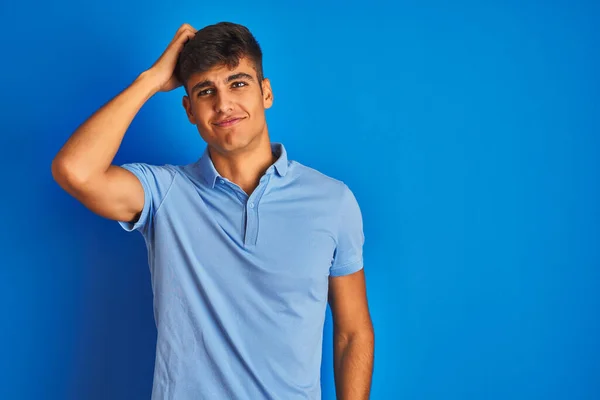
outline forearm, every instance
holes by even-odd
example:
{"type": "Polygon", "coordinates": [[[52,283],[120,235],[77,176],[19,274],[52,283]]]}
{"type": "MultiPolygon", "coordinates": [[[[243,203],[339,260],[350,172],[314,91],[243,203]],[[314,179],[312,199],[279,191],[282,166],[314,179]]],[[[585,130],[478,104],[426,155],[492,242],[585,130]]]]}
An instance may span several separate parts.
{"type": "Polygon", "coordinates": [[[105,173],[110,166],[121,144],[123,137],[134,118],[145,102],[157,92],[156,83],[146,71],[140,75],[132,84],[99,109],[80,126],[71,136],[56,156],[52,165],[53,173],[59,175],[69,175],[69,178],[84,181],[98,174],[105,173]]]}
{"type": "Polygon", "coordinates": [[[365,400],[369,399],[374,357],[374,336],[372,332],[362,334],[356,334],[347,338],[339,334],[334,334],[334,370],[337,398],[339,400],[365,400]]]}

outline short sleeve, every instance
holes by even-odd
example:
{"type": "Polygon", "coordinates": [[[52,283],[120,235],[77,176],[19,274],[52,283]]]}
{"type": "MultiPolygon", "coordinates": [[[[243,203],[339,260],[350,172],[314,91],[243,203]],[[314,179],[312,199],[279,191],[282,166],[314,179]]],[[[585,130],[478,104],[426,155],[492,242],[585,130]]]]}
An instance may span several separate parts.
{"type": "Polygon", "coordinates": [[[360,208],[354,195],[348,187],[344,184],[344,190],[340,204],[340,210],[338,226],[337,245],[334,253],[332,265],[330,269],[330,275],[335,277],[350,274],[358,271],[363,268],[363,251],[364,237],[362,216],[360,208]]]}
{"type": "Polygon", "coordinates": [[[172,166],[167,165],[161,166],[152,165],[144,163],[130,163],[121,165],[121,167],[133,173],[138,179],[142,185],[144,192],[144,205],[142,211],[138,220],[134,223],[126,221],[117,221],[123,229],[129,232],[137,230],[145,235],[151,226],[153,217],[166,197],[175,177],[175,172],[172,166]]]}

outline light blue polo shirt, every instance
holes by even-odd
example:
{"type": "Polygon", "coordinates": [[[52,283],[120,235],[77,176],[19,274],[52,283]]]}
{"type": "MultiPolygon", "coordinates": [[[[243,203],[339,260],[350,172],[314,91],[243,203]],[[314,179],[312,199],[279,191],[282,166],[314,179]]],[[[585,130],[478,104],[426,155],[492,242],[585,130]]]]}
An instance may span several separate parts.
{"type": "Polygon", "coordinates": [[[364,241],[361,212],[355,197],[347,185],[288,158],[282,143],[270,143],[277,161],[267,169],[258,186],[249,196],[238,186],[218,174],[206,149],[199,161],[183,166],[131,163],[122,166],[137,176],[144,188],[144,208],[137,223],[118,222],[128,231],[138,230],[146,241],[154,298],[154,315],[157,328],[157,340],[152,399],[211,399],[288,400],[321,398],[320,374],[323,328],[328,297],[328,277],[354,273],[363,267],[362,249],[364,241]]]}

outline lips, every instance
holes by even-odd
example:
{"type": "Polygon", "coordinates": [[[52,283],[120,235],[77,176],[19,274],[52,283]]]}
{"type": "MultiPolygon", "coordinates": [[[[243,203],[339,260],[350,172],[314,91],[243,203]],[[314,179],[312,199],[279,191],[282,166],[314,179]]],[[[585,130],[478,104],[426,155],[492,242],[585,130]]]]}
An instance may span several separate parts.
{"type": "Polygon", "coordinates": [[[216,122],[213,124],[219,127],[226,127],[231,126],[237,123],[243,119],[243,118],[239,117],[241,118],[233,117],[235,118],[230,118],[220,122],[216,122]]]}

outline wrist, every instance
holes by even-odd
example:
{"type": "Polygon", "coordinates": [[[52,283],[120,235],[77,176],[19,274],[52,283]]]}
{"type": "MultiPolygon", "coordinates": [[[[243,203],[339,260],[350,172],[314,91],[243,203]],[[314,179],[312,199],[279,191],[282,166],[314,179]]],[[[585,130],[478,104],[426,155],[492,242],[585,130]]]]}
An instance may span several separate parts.
{"type": "Polygon", "coordinates": [[[152,97],[155,94],[160,91],[161,84],[155,76],[152,70],[146,70],[139,75],[135,80],[133,84],[142,88],[147,93],[148,97],[152,97]]]}

